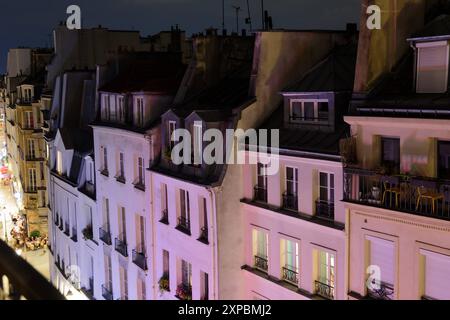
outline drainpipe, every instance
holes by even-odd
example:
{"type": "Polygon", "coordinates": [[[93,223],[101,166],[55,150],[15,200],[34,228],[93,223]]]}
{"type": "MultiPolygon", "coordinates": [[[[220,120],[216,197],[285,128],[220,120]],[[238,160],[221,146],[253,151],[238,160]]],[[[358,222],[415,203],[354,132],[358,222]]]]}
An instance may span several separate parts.
{"type": "Polygon", "coordinates": [[[211,250],[213,258],[212,269],[213,274],[211,278],[214,279],[213,284],[212,298],[215,300],[219,300],[219,274],[218,276],[219,270],[218,252],[217,221],[217,214],[218,210],[217,199],[218,194],[222,191],[222,187],[208,187],[205,189],[209,192],[211,200],[211,207],[209,219],[210,219],[211,223],[210,229],[212,237],[211,238],[211,250]]]}

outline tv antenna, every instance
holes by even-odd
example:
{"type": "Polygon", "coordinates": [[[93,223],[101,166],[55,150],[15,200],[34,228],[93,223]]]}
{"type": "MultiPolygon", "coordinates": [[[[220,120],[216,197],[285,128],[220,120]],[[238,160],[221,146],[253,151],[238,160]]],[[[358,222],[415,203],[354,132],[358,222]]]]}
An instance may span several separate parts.
{"type": "Polygon", "coordinates": [[[242,9],[238,6],[233,6],[234,10],[235,8],[236,14],[236,31],[239,35],[239,11],[242,9]]]}
{"type": "Polygon", "coordinates": [[[222,0],[222,31],[224,34],[225,30],[225,0],[222,0]]]}
{"type": "Polygon", "coordinates": [[[253,30],[252,24],[251,11],[250,7],[249,0],[246,0],[247,6],[248,15],[245,21],[249,26],[250,32],[254,31],[253,30]]]}

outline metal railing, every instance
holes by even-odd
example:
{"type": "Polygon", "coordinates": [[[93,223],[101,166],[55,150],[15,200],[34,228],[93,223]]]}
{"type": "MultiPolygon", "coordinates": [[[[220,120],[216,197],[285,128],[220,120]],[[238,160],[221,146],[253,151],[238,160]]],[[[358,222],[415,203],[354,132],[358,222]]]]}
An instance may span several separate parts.
{"type": "Polygon", "coordinates": [[[106,285],[102,285],[102,295],[105,300],[113,300],[113,296],[112,289],[109,289],[106,285]]]}
{"type": "Polygon", "coordinates": [[[112,244],[111,237],[111,235],[109,231],[105,228],[100,227],[99,230],[99,236],[100,240],[102,240],[105,244],[110,245],[112,244]]]}
{"type": "Polygon", "coordinates": [[[317,281],[316,279],[315,284],[315,293],[320,296],[324,298],[333,300],[335,296],[335,287],[321,281],[317,281]]]}
{"type": "Polygon", "coordinates": [[[64,234],[67,234],[65,235],[70,236],[70,228],[69,223],[66,222],[64,225],[65,226],[64,230],[64,234]]]}
{"type": "Polygon", "coordinates": [[[65,299],[54,286],[49,282],[37,271],[4,242],[0,240],[0,279],[6,277],[5,281],[1,282],[0,289],[0,299],[9,300],[17,300],[23,298],[30,300],[63,300],[65,299]]]}
{"type": "Polygon", "coordinates": [[[257,201],[267,203],[267,197],[268,199],[267,193],[267,189],[263,187],[255,186],[254,189],[254,201],[257,201]]]}
{"type": "Polygon", "coordinates": [[[394,296],[394,286],[383,282],[375,283],[374,281],[372,288],[368,289],[368,297],[373,299],[380,300],[392,300],[394,296]]]}
{"type": "Polygon", "coordinates": [[[450,220],[450,180],[436,178],[420,177],[405,175],[385,175],[372,170],[350,168],[346,168],[344,172],[344,200],[350,202],[358,203],[402,212],[415,214],[439,219],[450,220]]]}
{"type": "Polygon", "coordinates": [[[125,257],[128,257],[128,253],[126,239],[122,236],[118,238],[115,238],[115,250],[125,257]]]}
{"type": "Polygon", "coordinates": [[[264,272],[267,272],[268,270],[268,260],[269,259],[258,256],[254,256],[254,267],[264,272]]]}
{"type": "Polygon", "coordinates": [[[163,209],[161,213],[161,218],[160,222],[165,224],[169,224],[168,211],[168,209],[163,209]]]}
{"type": "Polygon", "coordinates": [[[185,217],[180,216],[179,218],[178,216],[178,225],[177,227],[187,232],[190,232],[190,219],[189,219],[185,217]]]}
{"type": "Polygon", "coordinates": [[[200,229],[200,235],[199,240],[204,242],[207,243],[208,243],[208,228],[209,227],[205,226],[200,229]]]}
{"type": "Polygon", "coordinates": [[[283,209],[298,211],[298,199],[297,195],[288,194],[286,191],[283,195],[283,209]]]}
{"type": "Polygon", "coordinates": [[[334,203],[325,201],[317,200],[316,203],[316,216],[326,219],[330,220],[334,220],[334,203]]]}
{"type": "Polygon", "coordinates": [[[139,250],[133,249],[132,252],[132,260],[134,264],[135,264],[144,271],[147,270],[147,260],[146,256],[144,252],[146,250],[139,250]]]}
{"type": "Polygon", "coordinates": [[[298,284],[298,273],[292,269],[294,269],[295,268],[288,266],[284,266],[286,267],[282,267],[282,279],[288,282],[292,283],[296,285],[298,284]]]}
{"type": "Polygon", "coordinates": [[[72,228],[72,234],[71,239],[75,242],[77,242],[78,238],[77,237],[77,230],[76,228],[72,228]]]}

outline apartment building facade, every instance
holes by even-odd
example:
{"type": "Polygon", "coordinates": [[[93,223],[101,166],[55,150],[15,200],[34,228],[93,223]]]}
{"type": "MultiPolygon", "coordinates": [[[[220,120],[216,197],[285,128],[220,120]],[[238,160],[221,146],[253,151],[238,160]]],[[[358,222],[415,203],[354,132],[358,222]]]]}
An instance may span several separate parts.
{"type": "MultiPolygon", "coordinates": [[[[347,161],[344,171],[344,193],[345,209],[348,215],[349,241],[349,299],[367,298],[393,300],[448,299],[448,270],[450,258],[450,247],[448,193],[448,148],[449,144],[448,119],[448,100],[449,34],[445,26],[450,17],[444,15],[433,20],[417,32],[411,28],[402,40],[411,46],[400,59],[396,67],[376,85],[354,97],[351,106],[351,114],[344,119],[351,127],[353,143],[356,147],[351,161],[347,161]]],[[[374,39],[365,39],[363,45],[367,45],[374,39]]],[[[366,58],[360,53],[359,62],[366,58]]]]}

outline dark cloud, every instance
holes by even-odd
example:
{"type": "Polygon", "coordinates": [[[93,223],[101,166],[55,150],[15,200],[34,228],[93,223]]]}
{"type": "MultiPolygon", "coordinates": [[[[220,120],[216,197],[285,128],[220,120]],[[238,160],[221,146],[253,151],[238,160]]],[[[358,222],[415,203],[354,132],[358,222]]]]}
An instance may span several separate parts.
{"type": "MultiPolygon", "coordinates": [[[[78,4],[82,11],[83,27],[101,25],[111,28],[140,30],[142,35],[152,34],[162,29],[168,29],[171,25],[178,24],[190,33],[201,31],[208,27],[221,27],[222,11],[222,0],[37,0],[20,0],[10,1],[2,0],[0,4],[2,15],[0,22],[0,72],[4,72],[6,53],[9,47],[26,46],[44,46],[49,44],[53,27],[66,18],[66,9],[69,4],[78,4]]],[[[346,22],[357,22],[360,10],[360,0],[264,0],[265,5],[273,17],[275,27],[292,29],[307,28],[344,28],[346,22]]],[[[231,30],[235,28],[235,15],[232,6],[239,6],[243,9],[240,14],[240,27],[244,27],[244,16],[246,16],[246,0],[225,0],[226,6],[226,20],[227,28],[231,30]]],[[[260,7],[261,0],[249,0],[252,11],[254,27],[259,28],[261,24],[260,7]]]]}

